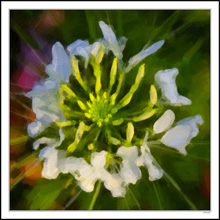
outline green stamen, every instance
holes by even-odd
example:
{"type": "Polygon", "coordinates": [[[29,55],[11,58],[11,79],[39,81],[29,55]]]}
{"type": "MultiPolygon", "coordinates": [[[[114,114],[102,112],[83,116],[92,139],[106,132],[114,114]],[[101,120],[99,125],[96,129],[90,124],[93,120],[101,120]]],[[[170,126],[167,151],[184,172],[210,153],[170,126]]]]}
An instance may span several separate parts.
{"type": "Polygon", "coordinates": [[[132,86],[130,90],[118,104],[116,105],[118,109],[119,109],[129,104],[132,98],[134,93],[138,88],[139,85],[141,81],[144,76],[145,68],[145,64],[144,64],[142,65],[141,65],[138,71],[138,73],[136,77],[135,82],[132,86]]]}
{"type": "Polygon", "coordinates": [[[156,104],[157,102],[157,93],[156,89],[154,85],[151,85],[150,90],[150,105],[152,105],[152,106],[156,104]]]}
{"type": "Polygon", "coordinates": [[[119,119],[112,121],[112,124],[116,126],[121,125],[123,123],[124,119],[122,118],[120,119],[119,119]]]}
{"type": "Polygon", "coordinates": [[[132,123],[130,121],[127,126],[126,134],[126,138],[129,143],[131,143],[132,140],[134,135],[134,127],[132,123]]]}
{"type": "Polygon", "coordinates": [[[114,60],[112,64],[110,75],[110,79],[108,92],[110,95],[110,93],[112,89],[113,84],[114,86],[115,80],[115,79],[117,71],[117,58],[114,58],[114,60]]]}
{"type": "Polygon", "coordinates": [[[100,64],[103,58],[104,54],[105,47],[102,43],[97,54],[95,57],[96,62],[99,64],[100,64]]]}
{"type": "Polygon", "coordinates": [[[94,74],[96,78],[95,91],[97,95],[101,89],[101,68],[99,63],[97,63],[94,57],[91,57],[91,63],[93,67],[94,71],[94,74]]]}
{"type": "Polygon", "coordinates": [[[84,131],[89,131],[91,127],[84,124],[84,122],[80,122],[76,132],[75,139],[73,143],[68,146],[67,151],[70,153],[74,152],[76,149],[77,145],[80,141],[84,133],[84,131]]]}
{"type": "Polygon", "coordinates": [[[64,103],[65,98],[67,98],[71,100],[75,101],[77,98],[76,94],[65,84],[64,84],[60,86],[59,90],[59,94],[60,98],[59,99],[59,103],[62,104],[64,103]]]}
{"type": "Polygon", "coordinates": [[[136,117],[131,118],[131,120],[133,120],[135,122],[142,121],[147,119],[151,117],[156,113],[157,109],[152,109],[150,110],[149,110],[146,112],[136,117]]]}
{"type": "Polygon", "coordinates": [[[76,79],[83,88],[86,92],[88,89],[88,88],[85,82],[82,80],[80,72],[79,73],[78,60],[74,57],[73,56],[71,60],[72,62],[73,74],[74,74],[76,79]]]}
{"type": "Polygon", "coordinates": [[[115,93],[110,97],[110,101],[111,105],[114,105],[115,103],[115,101],[121,89],[123,80],[124,80],[125,74],[124,72],[120,72],[118,85],[115,93]]]}

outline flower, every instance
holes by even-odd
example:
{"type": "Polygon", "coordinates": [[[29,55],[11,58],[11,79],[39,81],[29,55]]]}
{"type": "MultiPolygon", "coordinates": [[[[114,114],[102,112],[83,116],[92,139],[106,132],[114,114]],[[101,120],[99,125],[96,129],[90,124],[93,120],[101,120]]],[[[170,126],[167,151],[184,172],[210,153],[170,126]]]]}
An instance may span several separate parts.
{"type": "Polygon", "coordinates": [[[124,197],[130,184],[135,184],[142,178],[141,165],[148,169],[149,181],[156,181],[163,177],[164,172],[153,156],[148,145],[152,136],[164,134],[159,142],[169,147],[177,149],[181,154],[186,154],[185,148],[198,133],[198,124],[202,125],[202,119],[199,115],[182,120],[172,127],[176,116],[171,109],[166,110],[160,118],[156,121],[151,129],[146,122],[145,129],[146,133],[144,138],[140,136],[135,122],[144,121],[156,115],[160,114],[166,104],[177,106],[192,104],[189,99],[178,94],[175,79],[179,71],[175,68],[170,70],[160,71],[155,74],[155,84],[150,85],[149,100],[144,98],[145,107],[129,112],[129,104],[138,89],[145,74],[145,64],[140,65],[134,82],[126,93],[122,94],[122,86],[129,74],[130,70],[148,56],[155,52],[164,44],[164,40],[158,41],[146,49],[141,50],[138,54],[129,59],[128,63],[123,63],[123,51],[126,41],[125,36],[118,39],[110,26],[100,20],[99,24],[104,37],[91,44],[86,40],[78,39],[67,47],[67,52],[60,42],[55,43],[52,49],[52,63],[46,66],[45,71],[48,77],[37,84],[25,95],[32,99],[32,107],[37,120],[28,125],[28,135],[36,139],[33,145],[34,150],[40,150],[39,157],[44,161],[42,173],[42,178],[56,179],[60,173],[65,174],[70,173],[74,178],[81,189],[86,192],[92,192],[97,181],[103,182],[105,188],[111,191],[113,197],[124,197]],[[59,133],[59,138],[47,135],[48,128],[53,128],[55,133],[59,133]],[[103,66],[103,60],[108,62],[109,68],[103,66]],[[113,60],[109,54],[110,50],[114,55],[113,60]],[[107,84],[103,83],[103,79],[108,79],[107,84]],[[158,98],[159,89],[162,95],[158,98]]]}

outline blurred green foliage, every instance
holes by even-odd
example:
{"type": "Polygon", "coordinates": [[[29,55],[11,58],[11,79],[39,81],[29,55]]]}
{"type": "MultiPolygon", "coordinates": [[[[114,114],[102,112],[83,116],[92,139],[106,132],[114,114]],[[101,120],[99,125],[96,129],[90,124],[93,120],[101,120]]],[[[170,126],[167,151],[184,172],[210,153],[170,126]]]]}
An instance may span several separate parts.
{"type": "MultiPolygon", "coordinates": [[[[65,10],[65,20],[48,33],[41,30],[41,36],[45,38],[48,43],[59,41],[66,46],[78,39],[89,39],[90,43],[103,36],[97,22],[102,20],[113,27],[117,37],[124,36],[128,39],[124,53],[124,61],[128,61],[129,58],[139,52],[145,44],[149,45],[164,38],[165,43],[159,51],[143,60],[142,63],[146,63],[146,72],[142,88],[135,94],[134,98],[144,94],[148,95],[149,87],[154,81],[154,75],[157,71],[176,67],[180,70],[176,81],[180,94],[192,100],[192,105],[179,108],[173,108],[176,115],[176,121],[188,117],[200,114],[204,121],[198,136],[193,139],[191,144],[187,146],[188,156],[182,156],[161,146],[151,146],[152,153],[162,167],[176,182],[182,191],[178,191],[170,180],[165,177],[155,182],[148,181],[147,170],[143,169],[143,178],[135,185],[131,185],[125,198],[113,198],[110,192],[103,187],[93,209],[111,210],[118,209],[145,209],[186,210],[191,208],[184,195],[199,209],[206,210],[210,209],[208,186],[204,187],[207,177],[204,170],[209,169],[210,161],[210,59],[210,11],[197,10],[87,10],[65,10]]],[[[20,183],[11,191],[11,209],[29,209],[48,209],[53,201],[62,193],[62,180],[44,180],[48,183],[38,182],[33,188],[20,183]],[[32,204],[28,206],[30,200],[34,200],[32,204]]],[[[36,44],[29,32],[36,24],[43,12],[38,10],[15,11],[11,10],[10,44],[11,76],[16,69],[17,65],[16,59],[20,51],[20,40],[26,41],[30,45],[36,49],[36,44]]],[[[82,191],[79,197],[66,209],[88,209],[94,192],[89,194],[82,191]]],[[[127,80],[127,89],[132,82],[132,78],[137,71],[136,67],[127,80]]],[[[148,121],[150,126],[154,122],[148,121]]]]}

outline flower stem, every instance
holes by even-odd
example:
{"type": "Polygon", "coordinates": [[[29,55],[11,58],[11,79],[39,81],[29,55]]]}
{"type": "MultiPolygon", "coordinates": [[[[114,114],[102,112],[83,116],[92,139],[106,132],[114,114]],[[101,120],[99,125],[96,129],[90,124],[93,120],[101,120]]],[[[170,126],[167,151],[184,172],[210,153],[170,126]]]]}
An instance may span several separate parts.
{"type": "Polygon", "coordinates": [[[92,210],[98,196],[101,188],[101,179],[98,183],[97,188],[96,186],[96,190],[94,194],[91,202],[89,208],[89,210],[92,210]]]}

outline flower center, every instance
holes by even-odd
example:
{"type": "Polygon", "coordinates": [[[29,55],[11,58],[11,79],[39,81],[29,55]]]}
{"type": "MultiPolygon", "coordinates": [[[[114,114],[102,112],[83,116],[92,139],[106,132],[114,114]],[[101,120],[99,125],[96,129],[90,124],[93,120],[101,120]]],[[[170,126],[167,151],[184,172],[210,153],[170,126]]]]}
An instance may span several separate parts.
{"type": "Polygon", "coordinates": [[[111,106],[110,103],[110,101],[108,97],[106,92],[102,93],[104,94],[98,95],[97,95],[96,99],[91,93],[90,96],[90,100],[92,101],[87,102],[88,107],[89,107],[87,112],[85,113],[86,117],[90,118],[93,122],[97,123],[97,124],[100,128],[103,124],[107,124],[112,117],[112,113],[114,113],[112,104],[111,106]]]}

